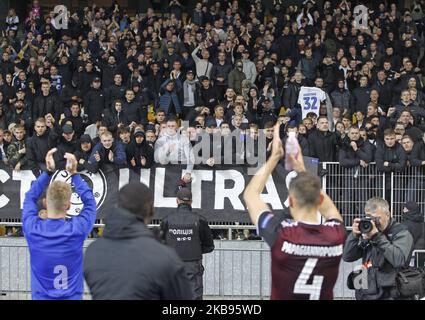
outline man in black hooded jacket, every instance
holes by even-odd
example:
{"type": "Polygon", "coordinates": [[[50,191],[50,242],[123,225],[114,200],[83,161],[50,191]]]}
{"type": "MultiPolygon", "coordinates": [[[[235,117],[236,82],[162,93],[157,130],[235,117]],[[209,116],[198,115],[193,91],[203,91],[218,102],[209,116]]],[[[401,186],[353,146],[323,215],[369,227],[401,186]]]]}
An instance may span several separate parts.
{"type": "Polygon", "coordinates": [[[424,219],[424,215],[421,211],[419,205],[415,202],[410,201],[406,202],[403,208],[402,223],[404,225],[407,227],[413,238],[413,249],[425,249],[424,219]]]}
{"type": "Polygon", "coordinates": [[[135,131],[134,138],[126,149],[127,164],[129,164],[131,168],[136,169],[146,168],[150,168],[154,161],[154,149],[147,143],[144,131],[135,131]]]}
{"type": "Polygon", "coordinates": [[[141,182],[132,182],[120,189],[118,197],[118,207],[111,207],[106,210],[105,219],[105,227],[103,236],[88,247],[84,259],[84,276],[94,300],[187,300],[192,299],[189,283],[184,271],[184,265],[175,252],[155,239],[153,234],[146,226],[150,221],[154,213],[152,191],[141,182]]]}
{"type": "Polygon", "coordinates": [[[101,81],[99,77],[95,77],[92,82],[92,86],[84,97],[84,111],[88,116],[89,123],[94,123],[97,121],[101,120],[103,110],[105,109],[106,101],[106,95],[101,88],[101,81]]]}
{"type": "Polygon", "coordinates": [[[77,168],[78,172],[85,170],[89,171],[90,167],[88,161],[91,155],[91,153],[93,146],[93,142],[91,138],[88,134],[83,134],[80,138],[78,147],[76,152],[75,153],[78,163],[77,168]]]}
{"type": "Polygon", "coordinates": [[[116,100],[113,105],[114,106],[110,110],[106,109],[104,115],[103,120],[105,123],[109,131],[115,136],[117,136],[117,131],[122,128],[129,125],[131,123],[130,122],[127,117],[123,110],[123,105],[122,101],[118,100],[116,100]]]}
{"type": "Polygon", "coordinates": [[[70,153],[74,154],[77,149],[77,140],[75,136],[75,132],[71,124],[67,123],[62,126],[55,125],[53,129],[49,133],[49,138],[52,142],[52,145],[56,145],[58,150],[54,155],[54,158],[56,165],[57,170],[65,170],[66,160],[64,157],[65,153],[70,153]]]}

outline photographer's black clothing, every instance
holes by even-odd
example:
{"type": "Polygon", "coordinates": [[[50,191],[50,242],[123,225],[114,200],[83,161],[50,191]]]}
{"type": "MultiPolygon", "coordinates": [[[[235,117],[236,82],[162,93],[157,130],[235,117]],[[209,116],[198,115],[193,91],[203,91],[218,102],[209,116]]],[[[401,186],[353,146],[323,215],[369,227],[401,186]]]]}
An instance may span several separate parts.
{"type": "Polygon", "coordinates": [[[193,212],[191,206],[186,204],[179,204],[176,214],[171,214],[165,217],[162,222],[160,228],[162,230],[164,239],[166,244],[175,249],[180,258],[185,262],[186,273],[190,281],[194,296],[194,298],[198,300],[202,299],[203,290],[202,283],[203,270],[202,261],[202,254],[214,251],[214,244],[211,231],[205,218],[193,212]]]}
{"type": "Polygon", "coordinates": [[[379,232],[371,241],[365,241],[360,237],[355,237],[351,232],[345,243],[343,256],[343,260],[347,262],[354,262],[362,258],[362,265],[367,268],[367,289],[356,289],[355,295],[357,300],[377,300],[398,299],[398,294],[396,288],[396,276],[400,268],[409,264],[411,252],[413,244],[413,239],[406,227],[392,219],[384,232],[379,232]]]}
{"type": "Polygon", "coordinates": [[[106,213],[105,220],[106,224],[103,237],[97,240],[88,247],[84,259],[84,276],[94,300],[104,300],[108,299],[121,300],[163,300],[192,299],[188,281],[183,271],[184,267],[182,262],[174,252],[155,239],[153,234],[137,216],[124,209],[110,207],[106,213]]]}

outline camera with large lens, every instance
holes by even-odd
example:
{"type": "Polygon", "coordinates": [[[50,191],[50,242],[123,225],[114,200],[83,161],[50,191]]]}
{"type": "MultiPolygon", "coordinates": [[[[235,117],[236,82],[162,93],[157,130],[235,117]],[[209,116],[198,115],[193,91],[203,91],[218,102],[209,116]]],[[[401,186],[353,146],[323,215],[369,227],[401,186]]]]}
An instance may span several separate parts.
{"type": "Polygon", "coordinates": [[[373,229],[372,218],[367,217],[360,220],[358,228],[362,234],[366,234],[370,232],[373,229]]]}

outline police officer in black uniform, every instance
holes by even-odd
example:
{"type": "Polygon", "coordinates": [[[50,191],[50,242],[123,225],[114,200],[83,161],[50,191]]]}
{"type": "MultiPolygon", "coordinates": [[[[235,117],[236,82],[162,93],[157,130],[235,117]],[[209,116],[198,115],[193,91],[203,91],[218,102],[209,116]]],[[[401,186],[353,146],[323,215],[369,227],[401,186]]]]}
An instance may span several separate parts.
{"type": "Polygon", "coordinates": [[[166,244],[174,248],[179,256],[184,262],[187,275],[190,281],[193,292],[194,299],[198,300],[202,300],[203,290],[203,275],[204,269],[202,263],[202,254],[208,253],[214,251],[214,244],[211,231],[205,218],[192,211],[192,196],[191,191],[187,188],[183,187],[177,191],[177,199],[178,207],[177,212],[169,215],[164,218],[160,227],[166,244]]]}

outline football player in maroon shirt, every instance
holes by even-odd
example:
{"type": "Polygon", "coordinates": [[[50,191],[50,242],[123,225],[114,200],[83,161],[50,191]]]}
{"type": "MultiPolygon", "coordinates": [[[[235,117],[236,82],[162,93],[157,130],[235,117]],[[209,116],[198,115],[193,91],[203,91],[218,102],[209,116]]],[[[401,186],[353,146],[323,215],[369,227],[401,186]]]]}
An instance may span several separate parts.
{"type": "Polygon", "coordinates": [[[308,299],[312,300],[325,299],[333,299],[333,289],[337,279],[340,261],[342,256],[345,237],[345,229],[341,215],[330,198],[322,191],[319,177],[306,172],[300,147],[296,157],[288,155],[294,169],[299,174],[291,182],[289,186],[289,209],[293,219],[285,219],[282,215],[274,214],[260,196],[269,177],[284,155],[282,144],[279,134],[280,122],[275,126],[272,144],[272,154],[266,163],[251,180],[244,193],[244,198],[252,221],[257,226],[258,234],[263,237],[271,248],[272,270],[272,286],[271,299],[308,299]],[[319,220],[318,213],[319,211],[325,221],[322,225],[319,220]]]}

